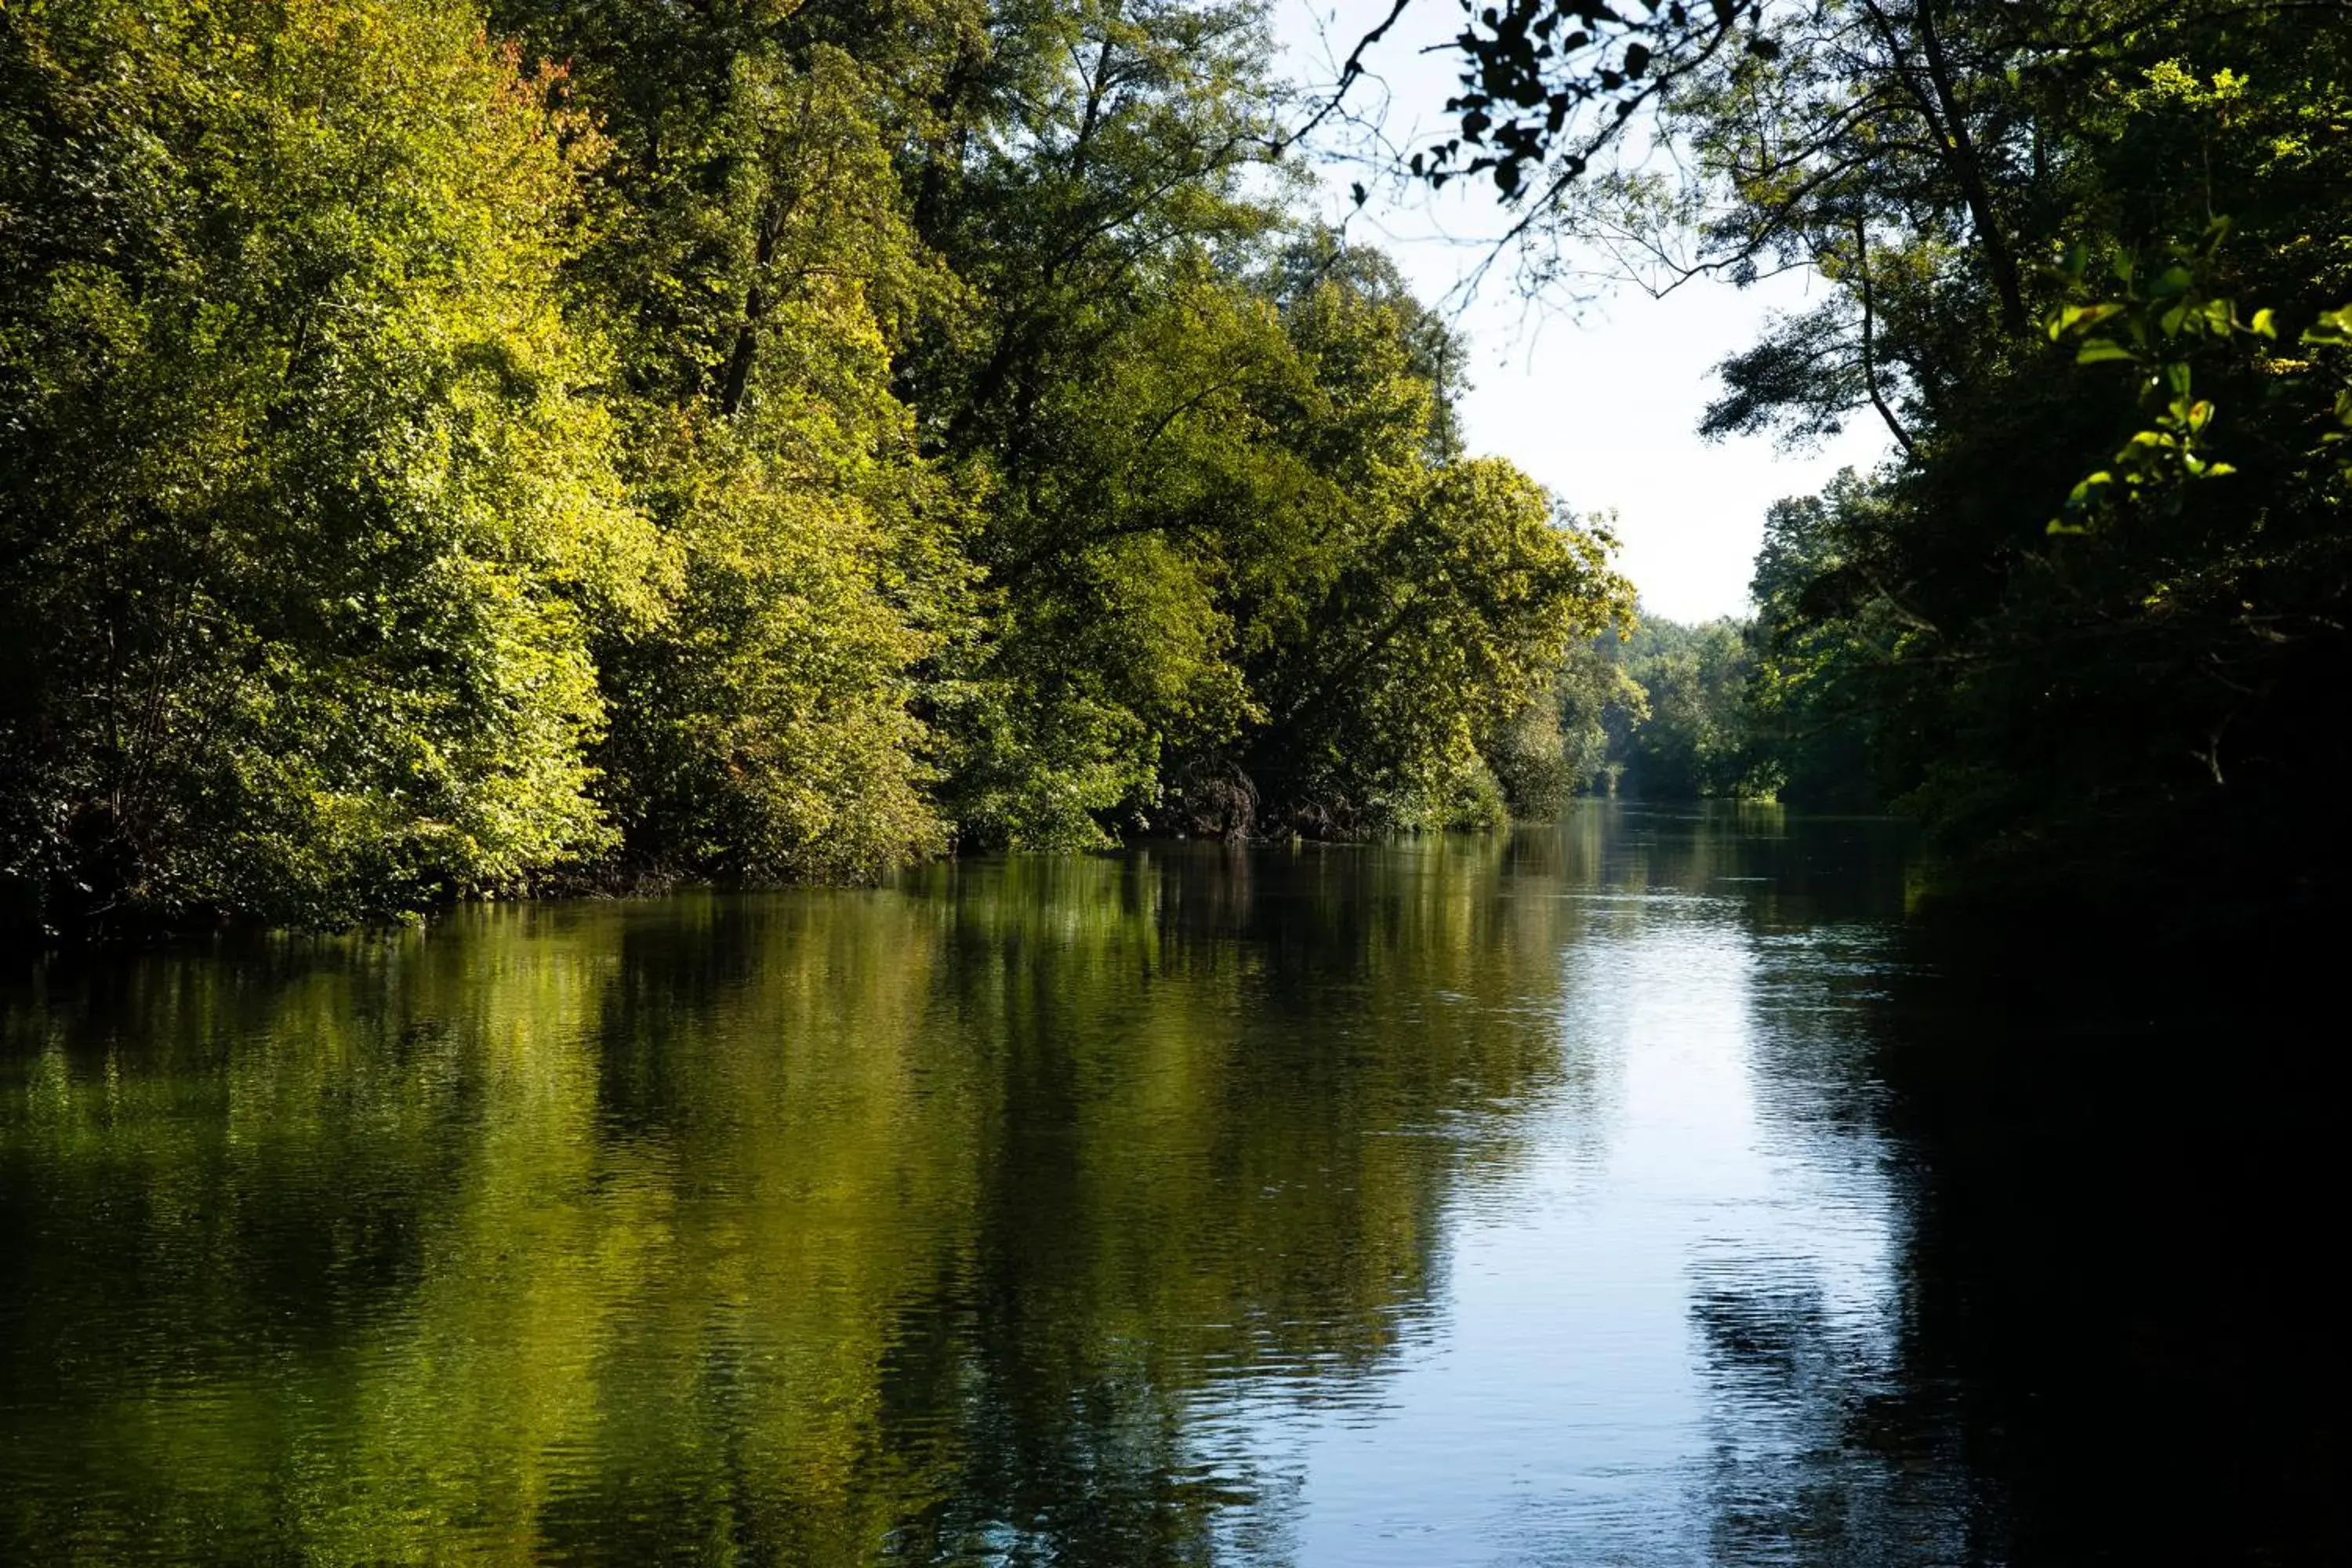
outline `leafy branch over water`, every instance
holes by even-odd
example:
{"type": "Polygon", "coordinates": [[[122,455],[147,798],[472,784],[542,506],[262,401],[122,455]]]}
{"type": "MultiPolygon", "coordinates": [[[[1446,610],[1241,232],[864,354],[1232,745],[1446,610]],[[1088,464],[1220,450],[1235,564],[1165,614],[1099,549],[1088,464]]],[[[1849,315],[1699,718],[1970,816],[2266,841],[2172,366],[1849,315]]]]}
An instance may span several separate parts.
{"type": "Polygon", "coordinates": [[[1894,447],[1881,467],[1774,509],[1755,576],[1757,669],[1749,714],[1793,800],[1892,799],[1930,826],[1941,885],[2149,913],[2315,901],[2341,877],[2342,855],[2293,840],[2352,767],[2334,710],[2352,678],[2352,538],[2344,347],[2352,288],[2352,7],[2336,0],[2183,6],[2129,0],[1812,0],[1717,13],[1646,5],[1591,20],[1583,5],[1509,5],[1481,13],[1461,39],[1457,132],[1416,167],[1434,178],[1471,149],[1510,203],[1525,281],[1538,289],[1599,255],[1649,289],[1808,272],[1813,299],[1725,358],[1703,431],[1811,443],[1859,416],[1885,427],[1894,447]]]}

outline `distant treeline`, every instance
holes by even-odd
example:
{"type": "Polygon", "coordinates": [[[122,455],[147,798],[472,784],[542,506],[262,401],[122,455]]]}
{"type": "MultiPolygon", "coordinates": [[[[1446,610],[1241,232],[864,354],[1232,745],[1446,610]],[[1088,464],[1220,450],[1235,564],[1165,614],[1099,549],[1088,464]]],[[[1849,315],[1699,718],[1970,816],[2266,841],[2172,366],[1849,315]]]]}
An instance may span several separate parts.
{"type": "Polygon", "coordinates": [[[1528,816],[1545,815],[1577,795],[1616,795],[1655,801],[1739,796],[1830,810],[1872,810],[1885,807],[1847,727],[1793,723],[1780,699],[1780,671],[1759,623],[1752,617],[1725,617],[1694,625],[1639,613],[1626,622],[1573,646],[1557,673],[1549,702],[1530,708],[1490,753],[1514,803],[1528,816]]]}
{"type": "Polygon", "coordinates": [[[1297,216],[1259,10],[1172,0],[1013,6],[986,0],[657,6],[572,0],[54,0],[0,10],[0,891],[11,915],[66,932],[237,919],[328,926],[461,898],[671,879],[862,879],[953,846],[1089,847],[1142,831],[1347,835],[1500,820],[1503,752],[1565,655],[1625,607],[1603,545],[1509,464],[1466,455],[1454,429],[1459,347],[1383,261],[1297,216]]]}

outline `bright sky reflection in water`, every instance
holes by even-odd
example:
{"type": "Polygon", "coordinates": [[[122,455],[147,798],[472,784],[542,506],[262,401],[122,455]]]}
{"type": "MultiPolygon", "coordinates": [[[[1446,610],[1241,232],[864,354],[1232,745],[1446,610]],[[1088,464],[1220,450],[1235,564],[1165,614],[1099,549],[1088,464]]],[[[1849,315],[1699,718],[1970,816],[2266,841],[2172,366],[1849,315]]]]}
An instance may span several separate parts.
{"type": "Polygon", "coordinates": [[[1904,868],[1888,826],[1719,810],[1702,821],[1601,807],[1502,840],[1242,854],[1208,847],[942,867],[896,889],[481,911],[418,936],[61,965],[6,994],[0,1113],[0,1559],[1474,1563],[1962,1561],[1994,1513],[1961,1463],[1948,1400],[1906,1361],[1909,1163],[1883,1131],[1871,1055],[1904,868]]]}

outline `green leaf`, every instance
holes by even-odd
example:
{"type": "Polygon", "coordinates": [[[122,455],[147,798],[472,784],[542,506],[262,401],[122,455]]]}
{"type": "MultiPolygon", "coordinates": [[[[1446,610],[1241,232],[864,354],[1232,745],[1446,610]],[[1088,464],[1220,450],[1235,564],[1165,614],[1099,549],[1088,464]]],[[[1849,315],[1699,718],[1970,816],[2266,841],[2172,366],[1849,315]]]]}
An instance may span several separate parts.
{"type": "Polygon", "coordinates": [[[2092,473],[2077,483],[2069,493],[2067,504],[2070,510],[2078,509],[2088,501],[2095,491],[2103,490],[2115,482],[2113,474],[2104,470],[2092,473]]]}
{"type": "Polygon", "coordinates": [[[2132,362],[2137,357],[2129,350],[2109,339],[2093,339],[2084,343],[2076,355],[2075,363],[2089,364],[2116,362],[2132,362]]]}
{"type": "Polygon", "coordinates": [[[2352,341],[2352,305],[2322,314],[2301,336],[2304,342],[2321,345],[2339,345],[2352,341]]]}
{"type": "Polygon", "coordinates": [[[2053,341],[2069,332],[2089,326],[2120,313],[2126,308],[2117,301],[2069,306],[2062,310],[2051,322],[2048,329],[2049,334],[2053,341]]]}

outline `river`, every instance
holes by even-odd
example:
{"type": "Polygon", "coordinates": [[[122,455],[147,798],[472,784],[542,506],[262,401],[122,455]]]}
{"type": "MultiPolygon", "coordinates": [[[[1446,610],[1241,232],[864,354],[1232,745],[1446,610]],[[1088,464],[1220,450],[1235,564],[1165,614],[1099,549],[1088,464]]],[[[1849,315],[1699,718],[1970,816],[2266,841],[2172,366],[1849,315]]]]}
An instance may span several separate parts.
{"type": "Polygon", "coordinates": [[[1681,814],[1593,803],[1553,828],[1366,847],[1181,846],[940,864],[889,888],[476,908],[414,931],[51,958],[0,992],[0,1558],[11,1562],[1547,1564],[2148,1561],[2151,1544],[2280,1562],[2331,1543],[2343,1442],[2321,1394],[2294,1384],[2335,1331],[2277,1245],[2305,1224],[2249,1196],[2310,1190],[2325,1136],[2300,1096],[2172,1091],[2183,1014],[2109,994],[2059,1010],[1942,973],[1906,934],[1906,841],[1895,824],[1727,806],[1681,814]]]}

